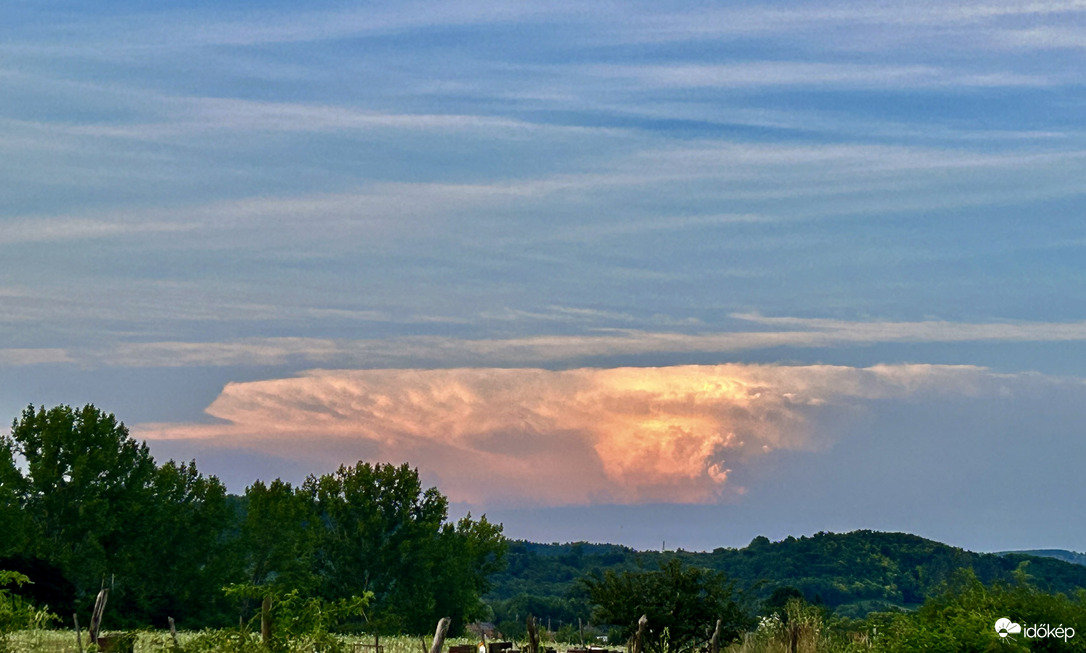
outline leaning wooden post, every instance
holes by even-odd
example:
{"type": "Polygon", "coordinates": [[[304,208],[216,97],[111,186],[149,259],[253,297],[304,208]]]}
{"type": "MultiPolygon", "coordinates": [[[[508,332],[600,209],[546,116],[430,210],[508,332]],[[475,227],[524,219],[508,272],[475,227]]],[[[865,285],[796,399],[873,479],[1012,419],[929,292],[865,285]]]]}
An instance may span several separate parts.
{"type": "Polygon", "coordinates": [[[103,588],[97,595],[89,629],[89,639],[91,644],[97,645],[104,610],[108,597],[109,589],[103,588]]]}
{"type": "Polygon", "coordinates": [[[529,613],[526,622],[528,637],[528,653],[539,653],[539,646],[540,640],[537,626],[534,617],[529,613]]]}
{"type": "Polygon", "coordinates": [[[79,653],[83,653],[83,647],[81,637],[81,629],[79,623],[77,614],[73,614],[73,620],[74,622],[77,645],[77,649],[79,653]]]}
{"type": "Polygon", "coordinates": [[[709,649],[709,653],[719,653],[720,648],[719,644],[719,640],[722,623],[722,619],[718,619],[710,641],[709,649]]]}
{"type": "Polygon", "coordinates": [[[168,617],[168,623],[171,636],[172,642],[174,649],[178,649],[178,642],[175,621],[172,617],[168,617]]]}
{"type": "Polygon", "coordinates": [[[266,595],[263,600],[261,607],[261,641],[264,646],[270,646],[272,624],[271,615],[272,599],[270,595],[266,595]]]}
{"type": "Polygon", "coordinates": [[[428,653],[441,653],[443,647],[446,634],[451,622],[450,618],[445,617],[440,619],[437,625],[434,637],[433,642],[428,653]]]}
{"type": "Polygon", "coordinates": [[[635,635],[632,653],[643,653],[644,649],[643,645],[644,635],[648,620],[647,615],[643,614],[638,621],[638,628],[635,635]]]}

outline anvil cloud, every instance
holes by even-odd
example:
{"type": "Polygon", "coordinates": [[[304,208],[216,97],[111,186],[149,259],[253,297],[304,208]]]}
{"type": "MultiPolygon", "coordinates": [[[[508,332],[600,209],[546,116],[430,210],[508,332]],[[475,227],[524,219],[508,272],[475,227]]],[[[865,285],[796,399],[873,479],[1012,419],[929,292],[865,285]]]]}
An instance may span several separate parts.
{"type": "Polygon", "coordinates": [[[202,439],[226,446],[307,459],[329,465],[354,462],[354,458],[416,465],[454,500],[478,504],[525,502],[553,505],[596,503],[708,503],[744,491],[729,481],[730,470],[778,450],[816,450],[833,444],[833,434],[818,430],[817,414],[825,405],[858,406],[865,401],[927,393],[992,393],[1002,378],[974,367],[911,365],[870,367],[730,365],[566,370],[492,369],[314,371],[292,378],[229,384],[205,412],[225,423],[209,425],[146,424],[136,428],[137,435],[151,439],[202,439]]]}

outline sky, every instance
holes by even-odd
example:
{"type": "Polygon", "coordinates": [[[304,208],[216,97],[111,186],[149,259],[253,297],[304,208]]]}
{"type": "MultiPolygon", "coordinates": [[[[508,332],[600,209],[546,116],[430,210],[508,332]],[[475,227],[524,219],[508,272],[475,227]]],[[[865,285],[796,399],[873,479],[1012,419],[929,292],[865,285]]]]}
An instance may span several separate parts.
{"type": "Polygon", "coordinates": [[[45,0],[0,5],[0,413],[14,420],[27,405],[92,404],[117,415],[159,460],[192,460],[237,493],[257,479],[300,480],[358,462],[408,464],[450,498],[452,514],[486,514],[514,538],[702,550],[827,531],[902,530],[979,551],[1036,548],[1086,549],[1080,501],[1086,457],[1086,220],[1086,3],[1079,0],[940,2],[597,2],[472,0],[349,2],[45,0]]]}

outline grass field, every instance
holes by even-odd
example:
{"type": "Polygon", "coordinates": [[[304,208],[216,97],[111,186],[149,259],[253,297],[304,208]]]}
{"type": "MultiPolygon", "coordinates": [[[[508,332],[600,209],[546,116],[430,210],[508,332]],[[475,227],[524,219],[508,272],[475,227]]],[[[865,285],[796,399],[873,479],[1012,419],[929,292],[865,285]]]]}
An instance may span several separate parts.
{"type": "MultiPolygon", "coordinates": [[[[873,649],[871,640],[860,634],[854,634],[850,637],[832,636],[821,628],[821,623],[816,620],[798,624],[796,628],[761,628],[722,648],[721,653],[865,653],[873,649]],[[797,630],[794,636],[790,630],[797,630]]],[[[80,653],[72,630],[37,630],[18,632],[10,641],[10,653],[80,653]]],[[[431,638],[398,636],[380,638],[383,653],[427,653],[431,638]]],[[[140,631],[133,653],[157,653],[171,649],[169,631],[140,631]]],[[[342,640],[348,653],[374,653],[372,636],[344,636],[342,640]]],[[[446,638],[446,646],[478,643],[475,637],[446,638]]],[[[557,653],[566,653],[576,645],[552,642],[542,642],[545,646],[556,649],[557,653]]],[[[178,632],[179,643],[183,646],[195,637],[197,632],[178,632]]],[[[514,642],[517,648],[523,649],[526,642],[514,642]]],[[[83,646],[88,646],[84,633],[83,646]]],[[[625,648],[612,646],[612,650],[625,648]]]]}
{"type": "MultiPolygon", "coordinates": [[[[10,641],[11,653],[79,653],[74,630],[38,630],[36,631],[22,631],[14,635],[10,641]]],[[[396,637],[381,637],[380,642],[384,653],[423,653],[429,648],[431,637],[422,638],[418,637],[398,636],[396,637]]],[[[144,631],[139,634],[134,653],[150,653],[170,649],[170,635],[168,631],[144,631]]],[[[342,640],[349,644],[373,644],[373,637],[346,637],[342,640]]],[[[448,638],[445,645],[476,643],[475,638],[448,638]]],[[[183,645],[196,634],[192,632],[178,632],[179,643],[183,645]]],[[[570,646],[565,644],[548,644],[563,653],[570,646]]],[[[373,648],[360,649],[359,652],[373,653],[373,648]]],[[[88,647],[85,631],[83,637],[83,647],[88,647]]]]}

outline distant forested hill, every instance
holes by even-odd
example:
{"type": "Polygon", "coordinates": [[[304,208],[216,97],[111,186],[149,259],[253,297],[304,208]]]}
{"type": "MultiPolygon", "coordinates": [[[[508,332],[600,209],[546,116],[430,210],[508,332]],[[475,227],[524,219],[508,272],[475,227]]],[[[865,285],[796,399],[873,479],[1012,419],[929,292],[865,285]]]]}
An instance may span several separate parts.
{"type": "Polygon", "coordinates": [[[761,600],[778,588],[795,587],[810,601],[819,602],[845,616],[862,616],[872,611],[915,607],[936,592],[954,570],[971,567],[982,582],[1011,581],[1016,568],[1023,562],[1035,585],[1048,591],[1069,593],[1086,586],[1086,567],[1055,558],[1021,553],[988,554],[971,552],[910,534],[857,531],[843,534],[824,533],[774,542],[758,536],[745,548],[720,548],[710,552],[638,551],[622,546],[581,543],[565,544],[541,544],[522,541],[510,542],[507,570],[491,577],[493,589],[485,598],[494,609],[498,622],[524,617],[528,612],[568,623],[588,614],[588,606],[577,578],[609,570],[658,569],[667,559],[678,558],[690,565],[721,571],[761,600]]]}
{"type": "Polygon", "coordinates": [[[1027,555],[1031,556],[1053,558],[1074,564],[1082,565],[1086,565],[1086,554],[1060,549],[1043,549],[1039,550],[1027,550],[999,552],[998,555],[1027,555]]]}

